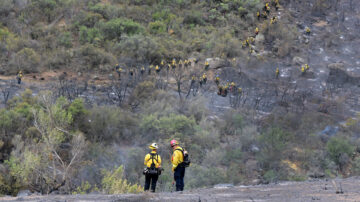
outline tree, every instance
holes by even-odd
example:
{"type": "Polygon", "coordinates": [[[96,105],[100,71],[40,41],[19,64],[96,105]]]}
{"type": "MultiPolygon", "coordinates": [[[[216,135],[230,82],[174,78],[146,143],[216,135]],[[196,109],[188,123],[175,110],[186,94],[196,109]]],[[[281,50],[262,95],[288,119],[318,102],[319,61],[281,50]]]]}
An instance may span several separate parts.
{"type": "Polygon", "coordinates": [[[68,110],[69,102],[63,97],[58,98],[55,103],[52,93],[48,92],[41,92],[39,96],[39,107],[33,107],[34,126],[39,133],[41,138],[32,144],[24,144],[24,141],[19,137],[15,139],[17,151],[23,150],[26,152],[13,152],[8,164],[12,175],[25,186],[33,190],[43,193],[50,193],[65,185],[66,192],[70,192],[70,184],[68,180],[73,176],[75,167],[79,165],[82,161],[82,156],[86,147],[85,139],[83,134],[79,132],[68,131],[73,121],[73,114],[68,110]]]}

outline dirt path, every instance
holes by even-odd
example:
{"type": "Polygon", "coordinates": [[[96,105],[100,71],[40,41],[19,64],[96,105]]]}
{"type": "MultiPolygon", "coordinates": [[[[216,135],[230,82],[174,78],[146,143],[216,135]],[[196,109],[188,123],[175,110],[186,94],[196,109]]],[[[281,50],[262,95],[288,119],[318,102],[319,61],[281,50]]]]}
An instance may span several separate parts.
{"type": "Polygon", "coordinates": [[[183,201],[219,202],[226,201],[272,201],[283,202],[306,201],[324,201],[328,202],[335,201],[360,201],[360,177],[351,177],[353,178],[330,180],[324,180],[300,182],[287,182],[275,184],[252,186],[238,186],[232,187],[220,186],[216,188],[192,190],[181,193],[158,193],[154,194],[150,193],[139,194],[107,195],[94,194],[86,195],[60,195],[38,196],[16,197],[6,197],[0,198],[0,201],[65,201],[69,202],[72,201],[166,201],[164,202],[183,201]],[[337,191],[341,192],[342,189],[343,193],[336,193],[337,191]]]}

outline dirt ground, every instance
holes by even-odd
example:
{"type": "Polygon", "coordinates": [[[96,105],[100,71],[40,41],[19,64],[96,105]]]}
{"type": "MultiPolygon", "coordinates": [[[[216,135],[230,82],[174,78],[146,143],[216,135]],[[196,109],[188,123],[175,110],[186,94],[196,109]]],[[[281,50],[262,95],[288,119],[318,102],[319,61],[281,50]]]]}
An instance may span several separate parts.
{"type": "Polygon", "coordinates": [[[167,202],[180,201],[207,202],[240,201],[250,201],[248,202],[259,201],[293,202],[302,201],[324,201],[328,202],[335,201],[360,201],[360,177],[351,177],[353,178],[329,180],[319,180],[300,182],[284,182],[276,184],[249,186],[219,186],[215,188],[190,190],[179,193],[155,193],[112,195],[91,194],[87,195],[59,195],[37,196],[34,195],[25,197],[4,197],[0,198],[0,201],[40,201],[42,202],[53,201],[65,202],[86,201],[163,201],[167,202]]]}

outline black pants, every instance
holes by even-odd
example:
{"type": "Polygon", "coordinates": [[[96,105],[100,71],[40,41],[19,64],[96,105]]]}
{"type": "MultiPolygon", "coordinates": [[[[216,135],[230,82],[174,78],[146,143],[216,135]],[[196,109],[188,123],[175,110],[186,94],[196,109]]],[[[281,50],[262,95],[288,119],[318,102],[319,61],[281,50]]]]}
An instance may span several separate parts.
{"type": "Polygon", "coordinates": [[[185,171],[185,167],[178,166],[175,170],[174,175],[174,179],[176,182],[176,191],[183,191],[184,187],[184,181],[185,171]]]}
{"type": "Polygon", "coordinates": [[[150,182],[151,184],[151,191],[154,192],[155,192],[156,186],[156,185],[158,178],[159,175],[155,174],[146,174],[145,177],[145,184],[144,189],[145,191],[149,190],[150,186],[150,182]]]}

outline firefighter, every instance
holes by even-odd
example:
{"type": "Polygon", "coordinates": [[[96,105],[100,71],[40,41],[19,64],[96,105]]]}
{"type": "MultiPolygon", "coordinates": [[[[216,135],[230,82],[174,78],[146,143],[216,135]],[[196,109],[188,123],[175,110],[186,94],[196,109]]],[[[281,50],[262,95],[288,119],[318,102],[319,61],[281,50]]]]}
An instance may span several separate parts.
{"type": "Polygon", "coordinates": [[[20,70],[17,75],[16,77],[18,84],[22,84],[21,83],[23,77],[23,74],[21,70],[20,70]]]}
{"type": "Polygon", "coordinates": [[[209,66],[209,62],[207,61],[206,60],[204,64],[205,66],[205,70],[208,70],[209,66]]]}

